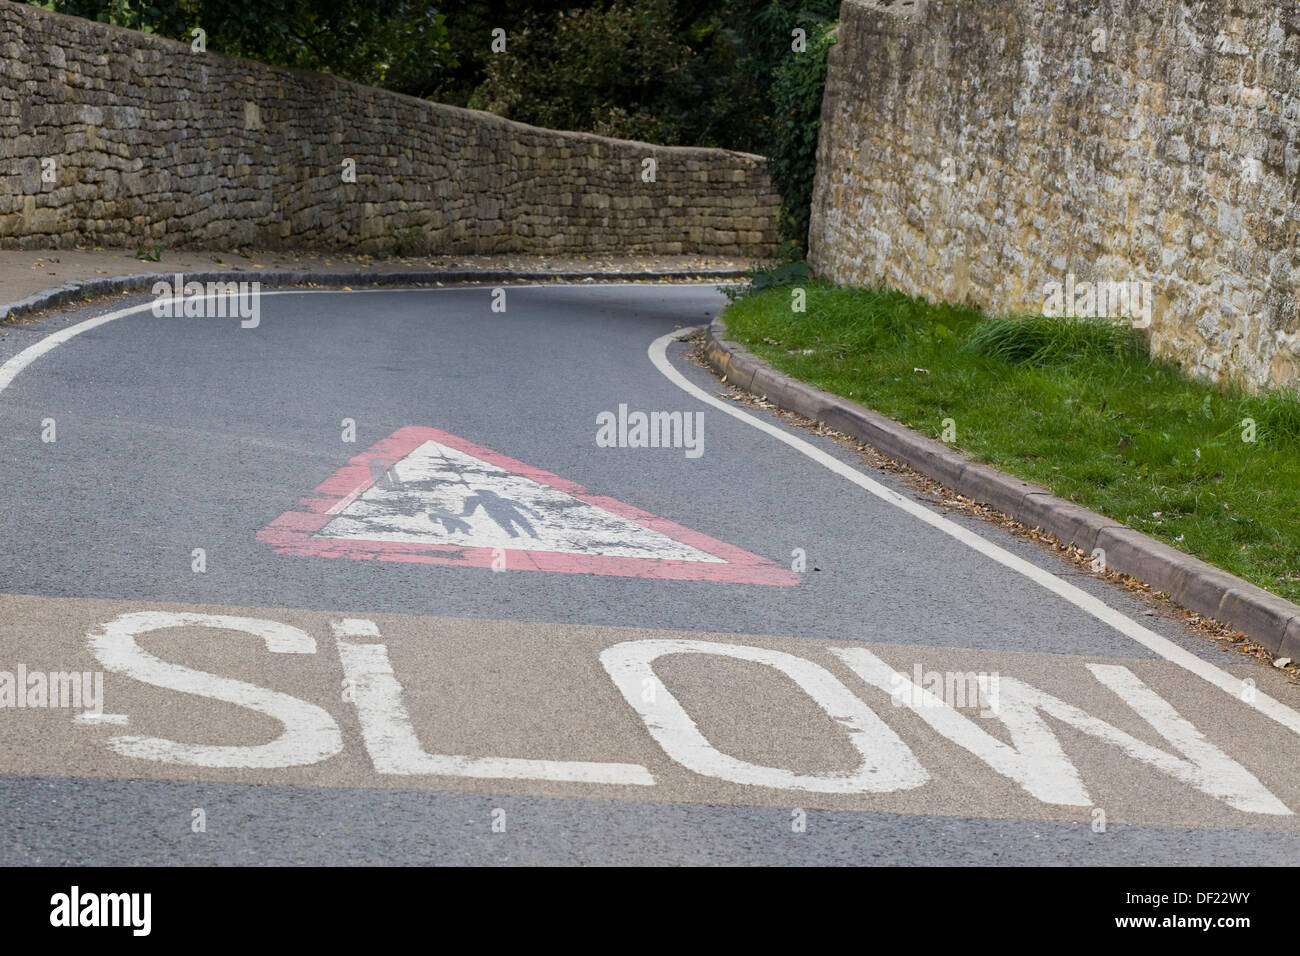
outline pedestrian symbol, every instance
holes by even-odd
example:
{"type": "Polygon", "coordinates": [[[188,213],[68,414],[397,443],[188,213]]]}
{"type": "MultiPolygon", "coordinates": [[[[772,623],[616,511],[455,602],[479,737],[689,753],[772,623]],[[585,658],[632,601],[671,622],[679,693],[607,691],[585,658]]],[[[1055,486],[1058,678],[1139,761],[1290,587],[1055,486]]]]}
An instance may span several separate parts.
{"type": "Polygon", "coordinates": [[[283,554],[389,560],[488,567],[504,551],[507,570],[535,570],[776,585],[796,584],[800,578],[774,562],[607,497],[593,494],[579,485],[433,428],[405,427],[358,456],[316,489],[315,496],[303,500],[306,511],[288,511],[256,536],[283,554]]]}

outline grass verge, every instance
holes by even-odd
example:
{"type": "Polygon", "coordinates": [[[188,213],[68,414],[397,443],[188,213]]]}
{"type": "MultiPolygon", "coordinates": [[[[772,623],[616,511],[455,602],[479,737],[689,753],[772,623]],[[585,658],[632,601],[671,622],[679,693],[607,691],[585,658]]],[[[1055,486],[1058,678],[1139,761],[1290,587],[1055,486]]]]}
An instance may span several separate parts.
{"type": "Polygon", "coordinates": [[[1293,601],[1300,602],[1300,395],[1288,391],[1259,395],[1191,380],[1175,365],[1149,359],[1139,331],[1109,321],[1048,318],[991,318],[969,307],[930,303],[898,293],[805,282],[806,312],[793,312],[793,288],[771,287],[736,298],[723,314],[730,337],[787,374],[876,410],[934,438],[946,440],[999,469],[1050,488],[1054,493],[1104,514],[1293,601]]]}

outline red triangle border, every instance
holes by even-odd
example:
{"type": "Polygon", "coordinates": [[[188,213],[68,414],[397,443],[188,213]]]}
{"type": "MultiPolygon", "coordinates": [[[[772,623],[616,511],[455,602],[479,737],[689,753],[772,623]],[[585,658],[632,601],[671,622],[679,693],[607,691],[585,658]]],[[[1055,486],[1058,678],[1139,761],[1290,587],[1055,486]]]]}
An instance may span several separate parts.
{"type": "Polygon", "coordinates": [[[301,499],[304,510],[287,511],[256,534],[256,541],[273,546],[276,553],[302,556],[347,558],[491,568],[495,549],[371,540],[321,538],[313,536],[374,483],[371,462],[387,465],[402,458],[430,439],[568,495],[721,559],[726,563],[576,554],[505,548],[507,569],[578,573],[677,580],[789,586],[799,583],[801,577],[774,562],[606,496],[595,495],[582,486],[437,429],[407,425],[360,454],[315,489],[313,497],[301,499]]]}

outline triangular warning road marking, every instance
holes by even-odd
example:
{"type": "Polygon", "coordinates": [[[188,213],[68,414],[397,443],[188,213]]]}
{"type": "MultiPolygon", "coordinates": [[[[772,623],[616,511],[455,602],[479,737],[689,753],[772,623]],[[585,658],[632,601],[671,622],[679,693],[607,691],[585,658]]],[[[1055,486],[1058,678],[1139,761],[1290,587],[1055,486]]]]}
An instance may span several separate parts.
{"type": "Polygon", "coordinates": [[[286,512],[257,534],[257,539],[286,554],[491,567],[503,557],[506,570],[534,570],[775,585],[797,584],[800,577],[771,561],[607,497],[593,494],[581,486],[436,429],[412,426],[401,429],[353,459],[302,502],[306,510],[286,512]]]}

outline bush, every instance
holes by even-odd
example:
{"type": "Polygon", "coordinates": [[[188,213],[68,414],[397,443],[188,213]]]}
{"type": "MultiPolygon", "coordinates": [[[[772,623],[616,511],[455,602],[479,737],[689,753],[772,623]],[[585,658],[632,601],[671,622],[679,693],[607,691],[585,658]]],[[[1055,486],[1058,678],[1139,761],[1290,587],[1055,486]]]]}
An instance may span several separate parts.
{"type": "Polygon", "coordinates": [[[816,22],[808,19],[806,51],[785,57],[776,68],[770,92],[773,110],[768,151],[770,173],[783,199],[786,234],[806,251],[820,126],[820,112],[827,72],[827,56],[830,48],[836,41],[836,24],[816,22]]]}
{"type": "Polygon", "coordinates": [[[429,253],[430,245],[427,235],[418,227],[410,227],[395,234],[390,247],[391,254],[398,258],[422,257],[429,253]]]}

